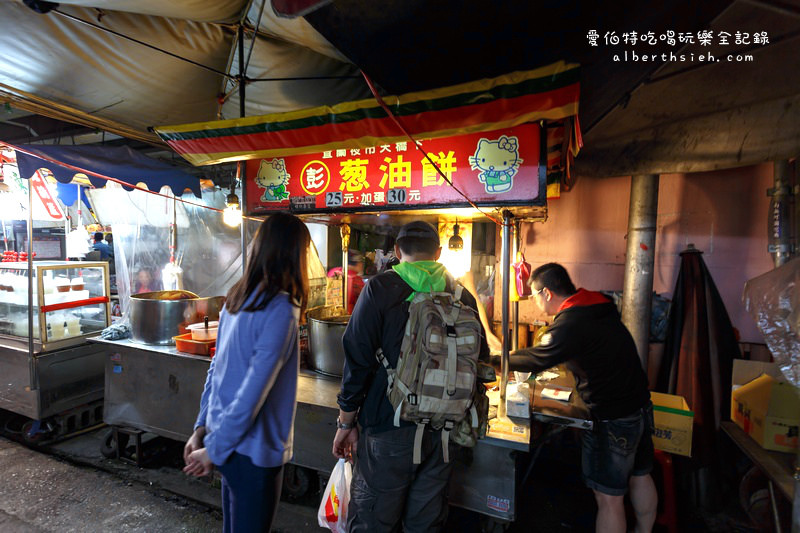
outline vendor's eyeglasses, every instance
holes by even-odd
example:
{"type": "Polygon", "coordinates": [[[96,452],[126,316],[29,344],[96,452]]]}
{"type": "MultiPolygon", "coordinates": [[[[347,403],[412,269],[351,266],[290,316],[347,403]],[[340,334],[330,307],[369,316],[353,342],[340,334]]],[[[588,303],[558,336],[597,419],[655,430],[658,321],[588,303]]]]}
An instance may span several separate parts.
{"type": "Polygon", "coordinates": [[[533,296],[535,296],[540,295],[545,288],[545,287],[540,288],[542,289],[534,290],[532,292],[533,296]]]}

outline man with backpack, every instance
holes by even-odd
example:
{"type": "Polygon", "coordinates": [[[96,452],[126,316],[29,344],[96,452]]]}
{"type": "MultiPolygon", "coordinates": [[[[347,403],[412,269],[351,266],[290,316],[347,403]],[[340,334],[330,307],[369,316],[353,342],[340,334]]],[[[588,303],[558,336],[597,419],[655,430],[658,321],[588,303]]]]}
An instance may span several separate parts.
{"type": "Polygon", "coordinates": [[[593,491],[597,503],[596,532],[627,532],[623,496],[630,491],[630,500],[636,516],[636,532],[651,531],[656,514],[657,494],[650,472],[654,462],[654,450],[651,436],[653,429],[653,413],[646,375],[642,367],[633,338],[621,320],[613,302],[601,293],[575,288],[565,268],[558,263],[548,263],[537,268],[530,277],[533,298],[542,311],[555,318],[536,346],[511,353],[509,369],[528,372],[539,372],[563,362],[574,375],[579,395],[590,410],[594,424],[593,430],[582,432],[582,473],[585,484],[593,491]]]}
{"type": "Polygon", "coordinates": [[[333,446],[333,455],[355,460],[348,514],[348,531],[352,533],[393,531],[401,524],[405,532],[442,531],[447,515],[446,488],[452,466],[448,451],[451,432],[457,443],[465,427],[476,426],[476,392],[482,387],[476,383],[478,359],[489,362],[489,353],[483,329],[478,320],[475,299],[448,275],[444,266],[437,262],[441,252],[438,233],[432,225],[422,221],[414,221],[403,226],[396,237],[395,252],[401,263],[372,278],[361,293],[343,337],[345,362],[341,388],[338,398],[340,409],[333,446]]]}

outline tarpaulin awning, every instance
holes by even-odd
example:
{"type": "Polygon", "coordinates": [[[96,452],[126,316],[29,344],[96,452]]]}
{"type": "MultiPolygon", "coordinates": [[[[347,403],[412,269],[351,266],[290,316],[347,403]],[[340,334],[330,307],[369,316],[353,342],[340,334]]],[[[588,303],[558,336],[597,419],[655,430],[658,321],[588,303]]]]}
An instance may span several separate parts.
{"type": "Polygon", "coordinates": [[[80,197],[83,203],[87,206],[91,205],[86,194],[85,187],[77,184],[67,184],[59,182],[55,182],[59,200],[66,206],[72,206],[78,198],[78,190],[80,190],[80,197]]]}
{"type": "MultiPolygon", "coordinates": [[[[323,106],[297,111],[211,122],[155,127],[155,132],[177,152],[194,165],[204,165],[230,161],[292,155],[346,148],[365,148],[408,139],[374,98],[339,104],[333,107],[323,106]]],[[[506,128],[542,119],[557,120],[577,115],[579,96],[579,66],[561,61],[535,70],[515,72],[497,77],[431,90],[384,98],[387,105],[409,133],[420,139],[429,139],[506,128]]]]}
{"type": "MultiPolygon", "coordinates": [[[[167,163],[146,156],[128,147],[67,146],[53,145],[22,145],[16,152],[17,161],[20,177],[28,179],[40,168],[47,168],[59,183],[69,183],[81,170],[102,175],[131,184],[143,183],[152,191],[158,191],[164,186],[170,187],[174,195],[181,196],[186,189],[191,190],[197,198],[201,197],[201,189],[199,179],[167,163]]],[[[88,179],[94,187],[103,188],[108,180],[87,173],[88,179]]],[[[129,186],[122,185],[127,190],[131,190],[129,186]]]]}

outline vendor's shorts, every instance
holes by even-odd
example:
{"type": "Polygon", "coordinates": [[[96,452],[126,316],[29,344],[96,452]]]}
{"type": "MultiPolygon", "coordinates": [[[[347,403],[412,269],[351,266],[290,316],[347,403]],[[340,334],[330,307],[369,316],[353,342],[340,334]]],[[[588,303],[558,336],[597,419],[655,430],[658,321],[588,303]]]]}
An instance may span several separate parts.
{"type": "Polygon", "coordinates": [[[654,450],[652,440],[653,426],[653,404],[648,402],[647,406],[626,417],[610,420],[595,421],[593,431],[583,432],[582,453],[582,470],[584,482],[589,488],[608,495],[623,495],[627,493],[630,476],[644,476],[651,472],[654,460],[654,450]]]}

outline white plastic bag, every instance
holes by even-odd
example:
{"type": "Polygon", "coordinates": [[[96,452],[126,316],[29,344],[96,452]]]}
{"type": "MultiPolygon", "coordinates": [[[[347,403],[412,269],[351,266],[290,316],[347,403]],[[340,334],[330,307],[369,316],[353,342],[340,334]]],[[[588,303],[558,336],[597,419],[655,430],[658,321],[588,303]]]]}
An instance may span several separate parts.
{"type": "Polygon", "coordinates": [[[318,522],[321,527],[327,528],[336,533],[347,533],[347,512],[350,494],[350,487],[352,476],[352,466],[344,459],[339,459],[332,472],[323,495],[318,511],[318,522]]]}

